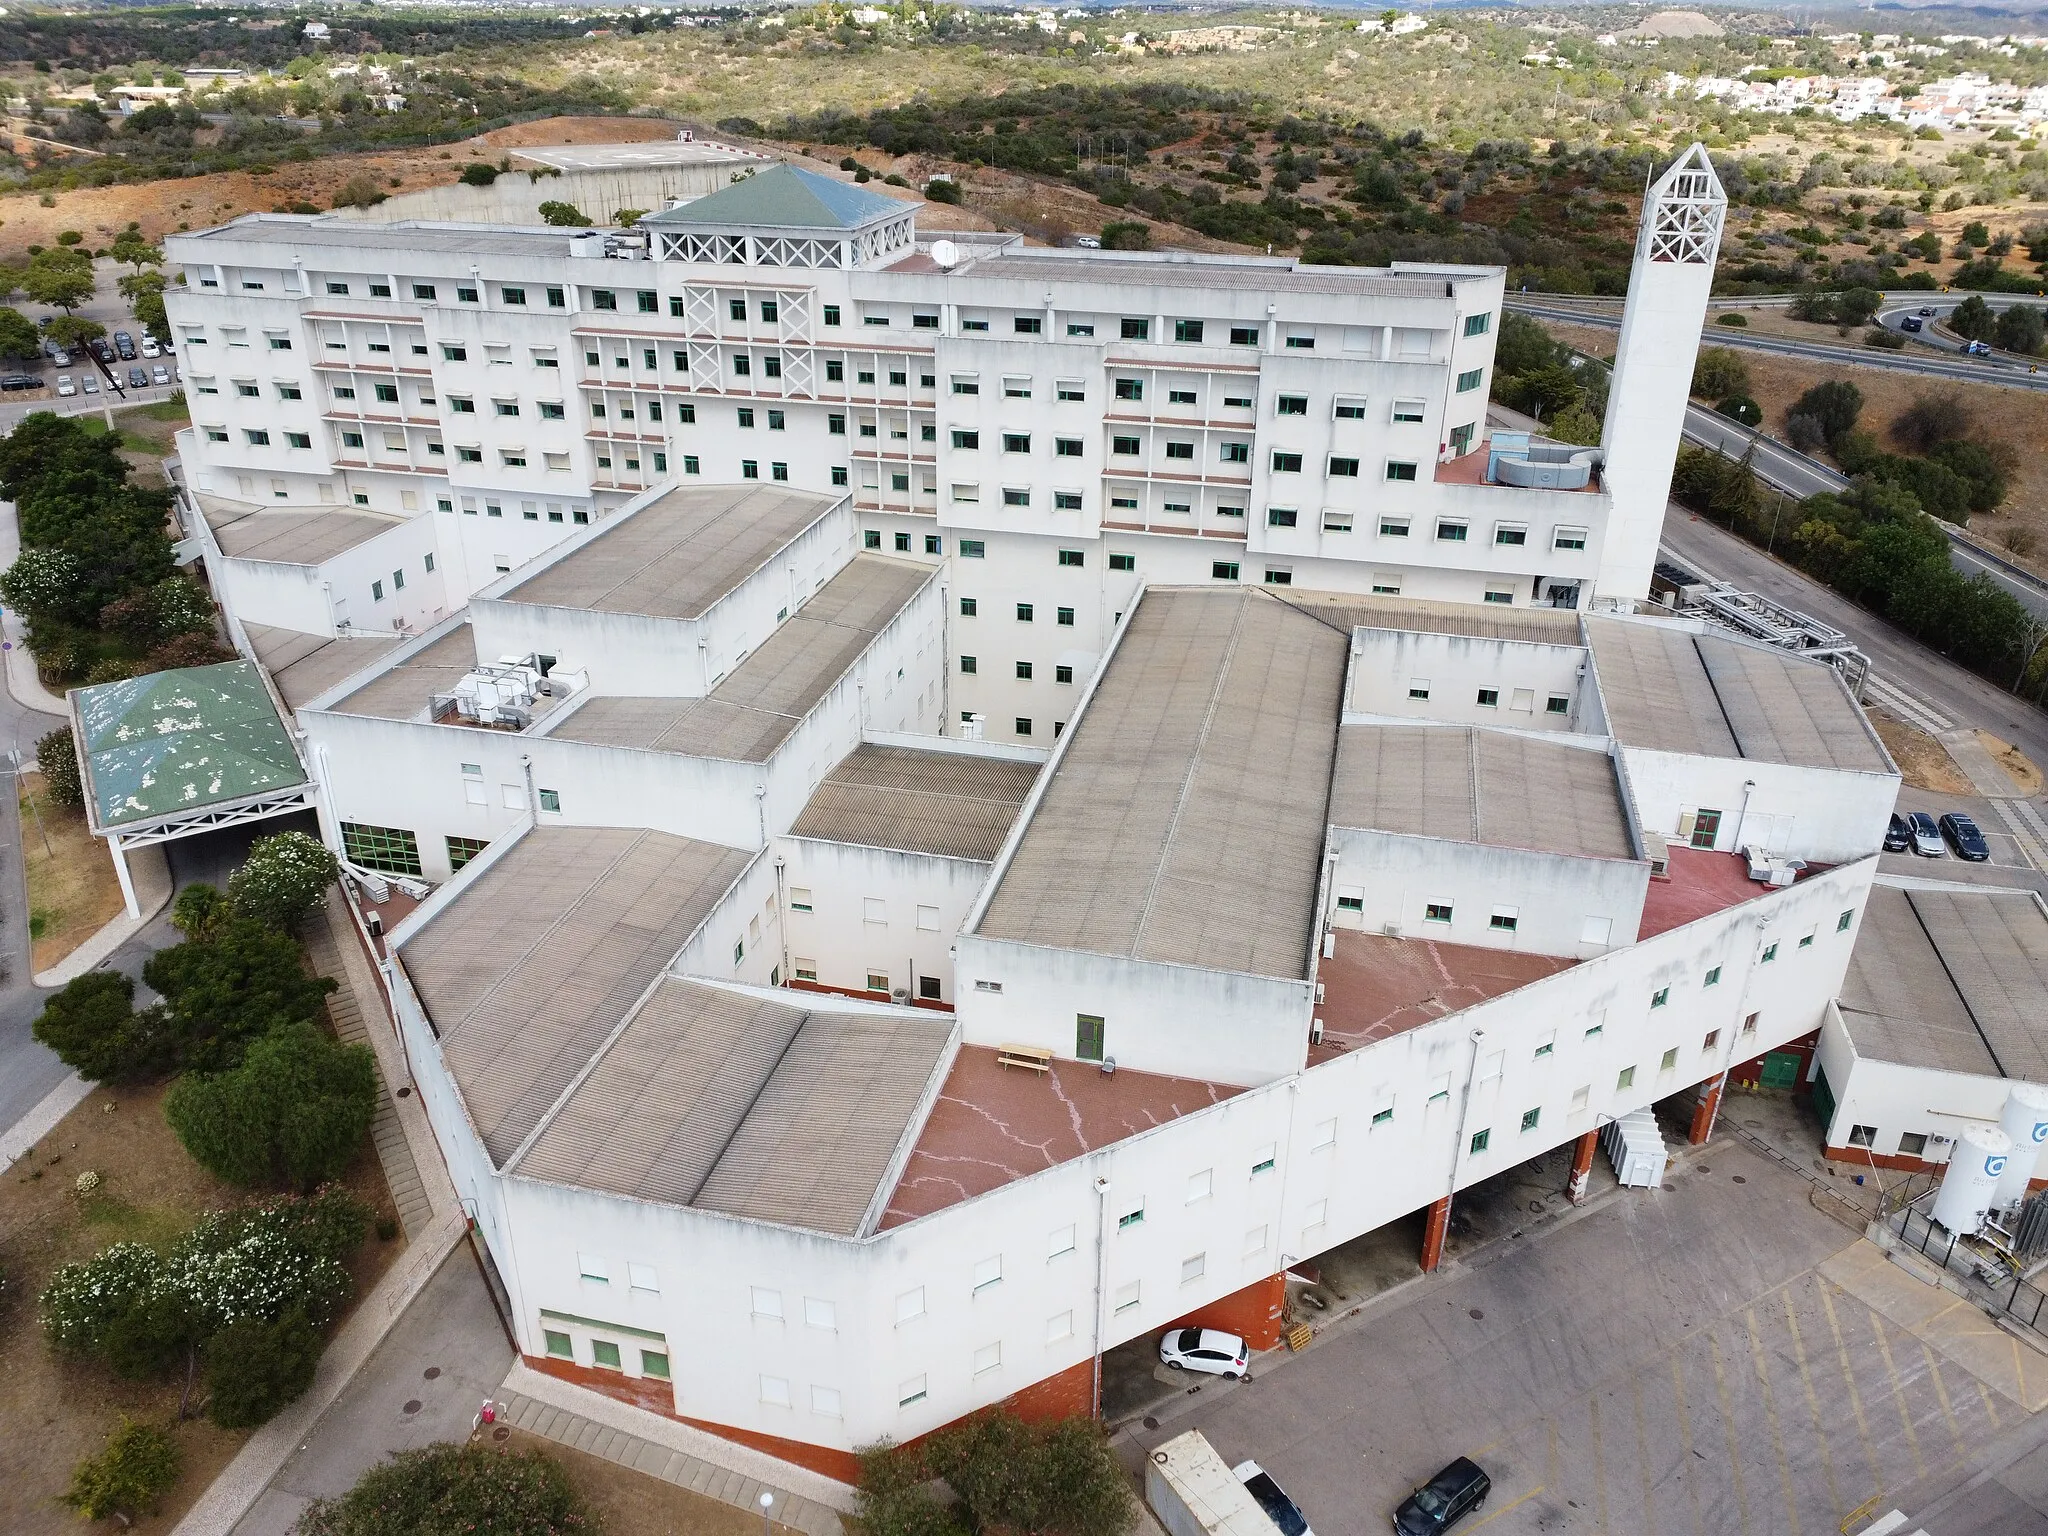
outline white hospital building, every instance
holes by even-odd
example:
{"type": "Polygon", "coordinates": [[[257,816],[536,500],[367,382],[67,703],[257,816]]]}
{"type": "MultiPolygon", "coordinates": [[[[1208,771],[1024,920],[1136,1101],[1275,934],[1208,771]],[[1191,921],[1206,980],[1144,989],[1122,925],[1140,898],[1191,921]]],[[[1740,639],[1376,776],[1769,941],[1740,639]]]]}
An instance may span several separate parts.
{"type": "Polygon", "coordinates": [[[1729,1067],[1820,1028],[1848,968],[1899,776],[1835,671],[1643,610],[1724,203],[1698,149],[1658,182],[1645,214],[1604,446],[1582,451],[1489,431],[1484,414],[1503,277],[1497,269],[1327,270],[1280,259],[1030,249],[1005,236],[927,240],[910,205],[779,167],[613,234],[256,216],[169,242],[187,284],[169,297],[195,412],[182,466],[215,590],[293,717],[329,836],[354,866],[432,888],[386,934],[387,974],[418,1090],[492,1258],[527,1362],[844,1478],[857,1445],[916,1436],[997,1401],[1035,1412],[1090,1410],[1101,1353],[1194,1317],[1273,1345],[1286,1269],[1424,1209],[1431,1266],[1458,1191],[1655,1101],[1695,1090],[1709,1119],[1729,1067]]]}

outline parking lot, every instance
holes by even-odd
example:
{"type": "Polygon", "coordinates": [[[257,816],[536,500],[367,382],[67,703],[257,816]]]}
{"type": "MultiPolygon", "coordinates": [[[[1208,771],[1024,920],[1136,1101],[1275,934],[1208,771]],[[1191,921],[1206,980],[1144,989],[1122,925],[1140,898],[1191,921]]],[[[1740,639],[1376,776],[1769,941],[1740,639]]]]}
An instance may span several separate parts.
{"type": "Polygon", "coordinates": [[[1629,1192],[1569,1221],[1493,1244],[1321,1337],[1305,1354],[1264,1364],[1249,1383],[1187,1394],[1130,1432],[1134,1450],[1200,1426],[1229,1462],[1255,1456],[1299,1502],[1319,1536],[1382,1531],[1399,1498],[1456,1454],[1474,1456],[1495,1480],[1488,1507],[1460,1531],[1834,1535],[1865,1504],[1962,1477],[1988,1441],[2022,1427],[2048,1399],[2048,1359],[2000,1333],[1974,1309],[1906,1274],[1812,1203],[1809,1183],[1777,1162],[1721,1138],[1695,1159],[1674,1165],[1670,1191],[1629,1192]]]}

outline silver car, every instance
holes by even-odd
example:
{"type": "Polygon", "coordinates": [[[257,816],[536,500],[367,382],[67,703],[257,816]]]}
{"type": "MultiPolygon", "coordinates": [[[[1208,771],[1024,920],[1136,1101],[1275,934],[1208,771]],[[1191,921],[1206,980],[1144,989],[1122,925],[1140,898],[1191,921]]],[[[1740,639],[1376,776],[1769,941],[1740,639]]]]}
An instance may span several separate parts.
{"type": "Polygon", "coordinates": [[[170,377],[167,367],[161,364],[157,364],[151,370],[152,382],[157,385],[166,385],[170,383],[170,377]]]}

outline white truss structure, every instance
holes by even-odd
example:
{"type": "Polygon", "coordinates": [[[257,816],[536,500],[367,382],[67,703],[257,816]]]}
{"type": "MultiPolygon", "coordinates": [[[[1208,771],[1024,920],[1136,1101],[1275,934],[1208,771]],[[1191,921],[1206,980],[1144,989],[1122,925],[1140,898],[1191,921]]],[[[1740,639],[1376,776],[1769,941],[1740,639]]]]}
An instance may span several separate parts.
{"type": "Polygon", "coordinates": [[[654,257],[700,264],[793,268],[860,269],[884,264],[914,250],[914,212],[904,212],[843,233],[801,233],[735,227],[723,230],[656,231],[654,257]]]}
{"type": "Polygon", "coordinates": [[[157,845],[225,827],[315,809],[314,786],[308,781],[288,788],[261,793],[184,812],[175,812],[119,829],[94,828],[95,834],[107,840],[130,918],[141,916],[126,857],[128,850],[157,845]]]}
{"type": "Polygon", "coordinates": [[[1728,202],[1703,146],[1694,144],[1647,193],[1643,219],[1647,258],[1651,263],[1713,266],[1728,202]]]}

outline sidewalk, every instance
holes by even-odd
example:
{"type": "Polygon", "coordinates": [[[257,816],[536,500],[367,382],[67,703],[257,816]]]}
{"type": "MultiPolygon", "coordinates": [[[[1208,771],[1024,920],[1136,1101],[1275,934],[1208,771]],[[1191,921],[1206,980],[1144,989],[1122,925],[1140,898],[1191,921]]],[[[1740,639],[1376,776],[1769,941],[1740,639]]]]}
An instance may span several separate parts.
{"type": "MultiPolygon", "coordinates": [[[[43,688],[25,643],[25,627],[19,614],[11,608],[0,610],[0,641],[4,641],[6,683],[9,694],[23,707],[57,717],[50,722],[50,729],[69,716],[66,702],[43,688]]],[[[20,552],[19,532],[15,504],[0,500],[0,569],[12,566],[20,552]]]]}

